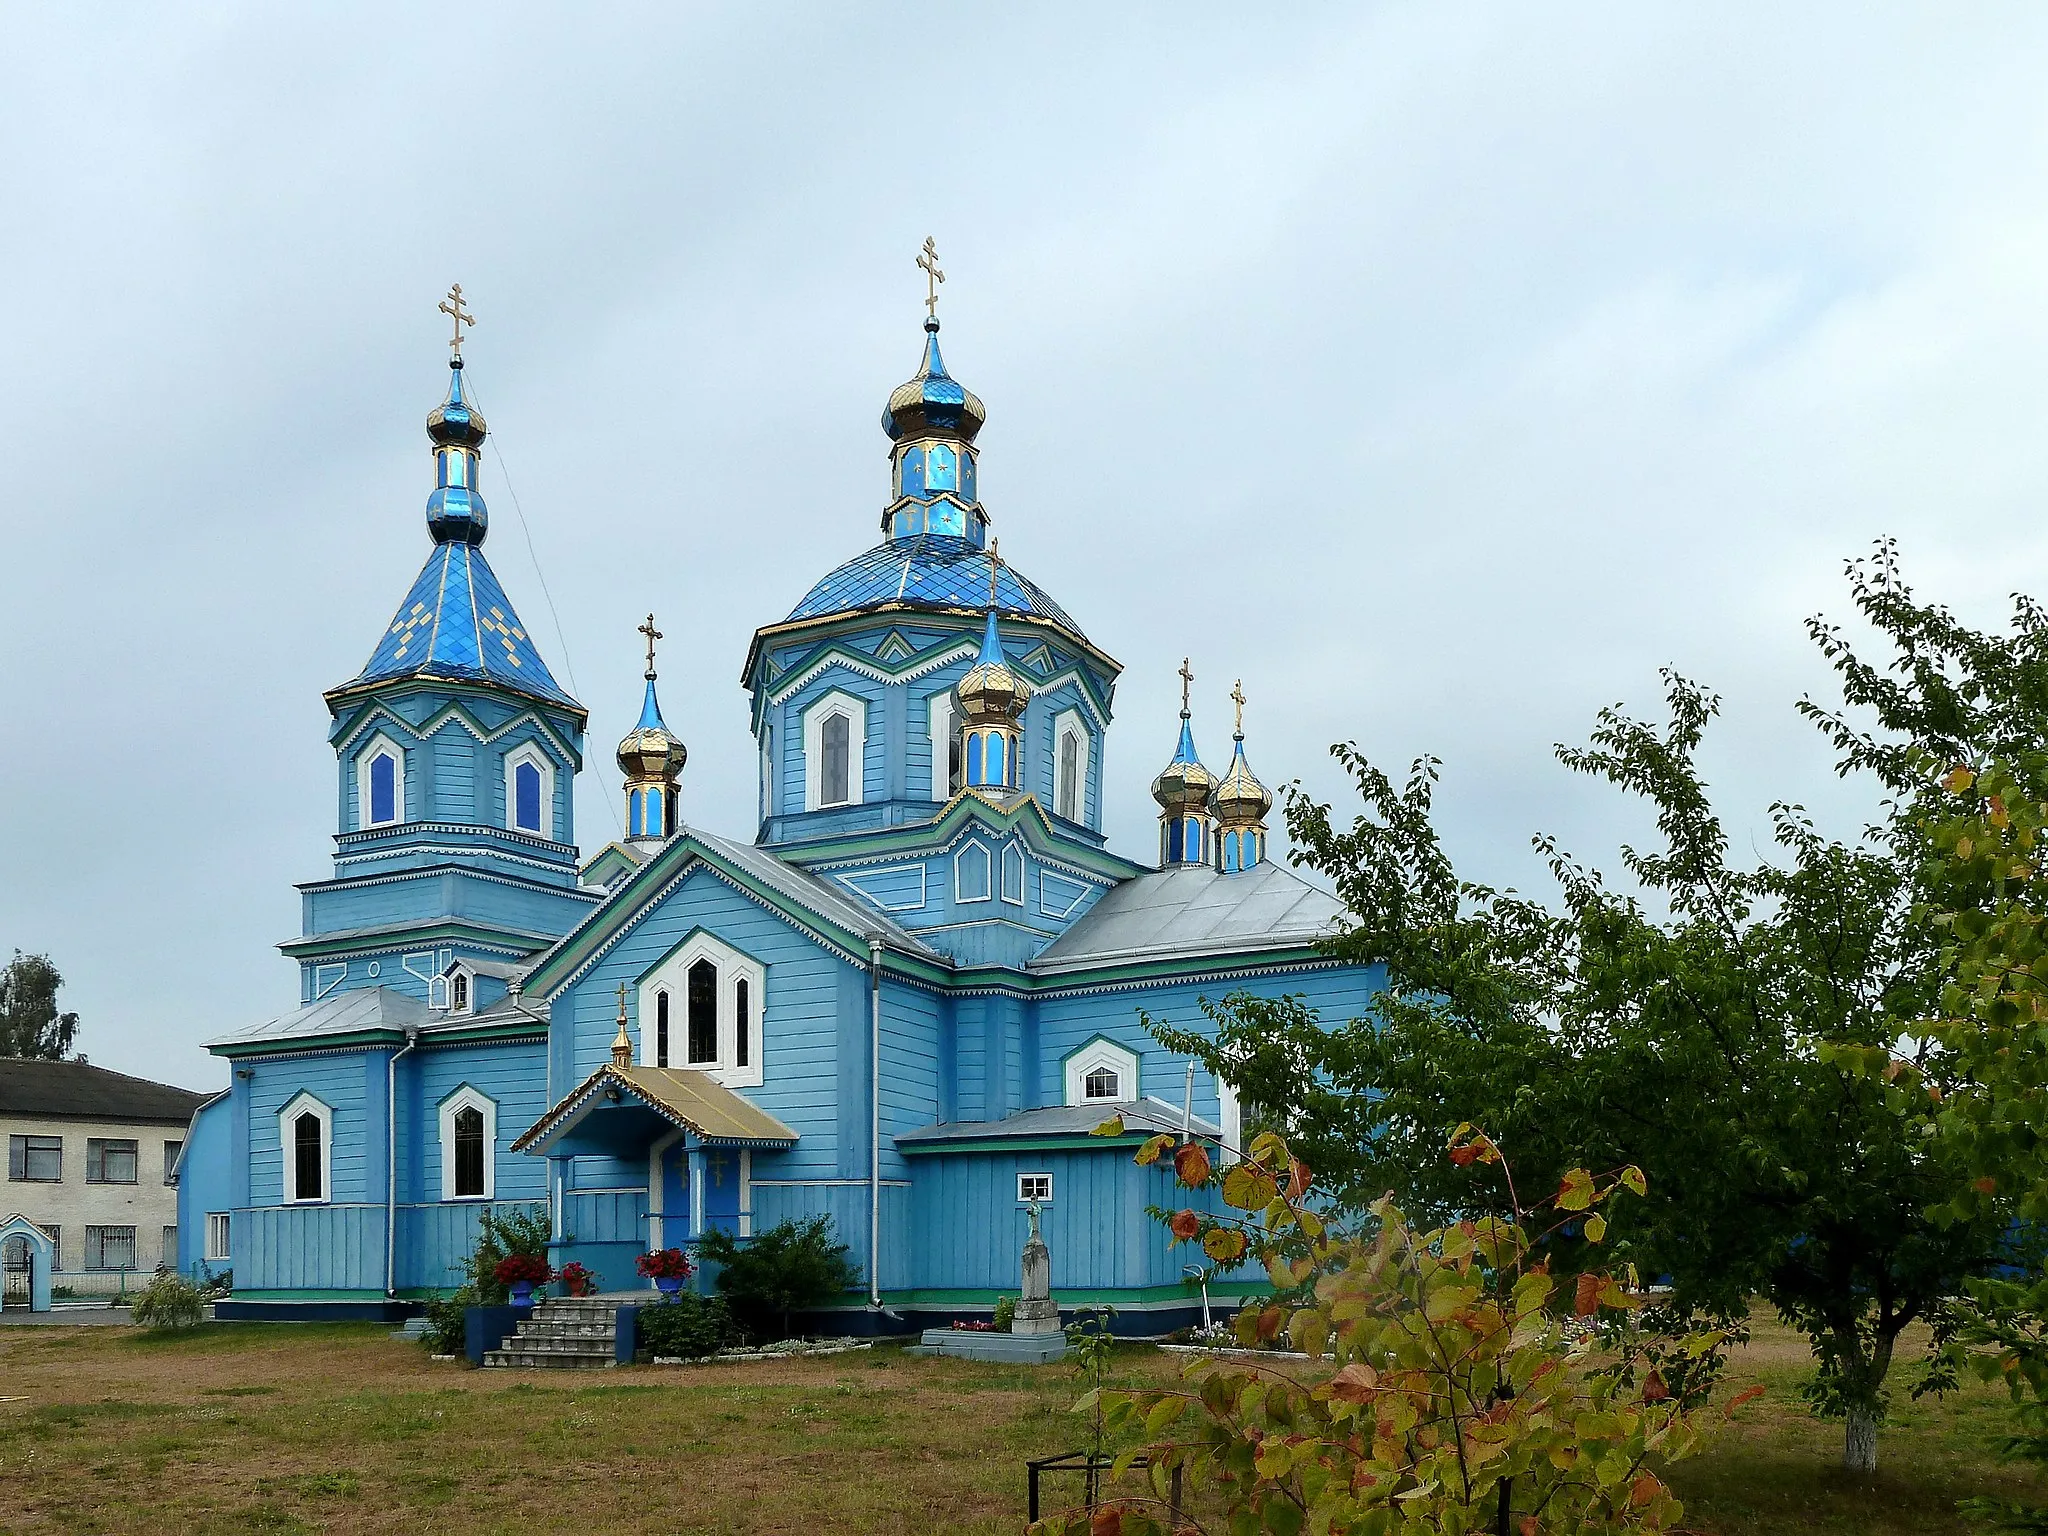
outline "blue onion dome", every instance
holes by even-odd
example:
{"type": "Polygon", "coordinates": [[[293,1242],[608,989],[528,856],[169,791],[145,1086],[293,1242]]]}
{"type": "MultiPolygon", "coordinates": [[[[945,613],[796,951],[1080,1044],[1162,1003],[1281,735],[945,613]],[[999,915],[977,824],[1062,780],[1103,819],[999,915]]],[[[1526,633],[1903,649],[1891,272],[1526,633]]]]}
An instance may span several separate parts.
{"type": "Polygon", "coordinates": [[[847,561],[819,581],[788,616],[788,622],[883,608],[907,608],[968,613],[980,612],[987,607],[992,565],[996,567],[996,605],[1002,612],[1046,620],[1083,642],[1087,637],[1071,617],[1039,587],[966,537],[943,534],[921,534],[889,541],[847,561]]]}
{"type": "Polygon", "coordinates": [[[1244,753],[1242,734],[1237,734],[1231,764],[1213,792],[1211,805],[1220,825],[1244,828],[1262,824],[1273,803],[1273,795],[1250,769],[1244,753]]]}
{"type": "Polygon", "coordinates": [[[629,780],[672,780],[680,774],[687,760],[687,751],[683,742],[669,731],[662,719],[655,688],[655,679],[651,672],[647,676],[642,714],[635,726],[620,742],[617,751],[617,764],[629,780]]]}
{"type": "Polygon", "coordinates": [[[938,343],[939,322],[933,317],[924,322],[927,335],[923,364],[918,374],[892,391],[882,416],[882,426],[892,441],[935,433],[956,436],[971,443],[987,420],[981,401],[947,374],[938,343]]]}
{"type": "Polygon", "coordinates": [[[1151,787],[1152,797],[1169,814],[1204,812],[1208,808],[1215,785],[1215,777],[1200,761],[1193,741],[1189,714],[1184,709],[1179,742],[1174,757],[1154,780],[1151,787]]]}
{"type": "Polygon", "coordinates": [[[1022,714],[1033,693],[1026,679],[1008,663],[1000,644],[995,609],[989,609],[981,650],[974,666],[962,677],[956,688],[965,726],[1013,724],[1022,714]]]}
{"type": "Polygon", "coordinates": [[[466,399],[463,389],[462,361],[456,358],[451,363],[451,383],[447,400],[433,410],[427,419],[427,433],[436,447],[459,447],[474,450],[480,447],[487,434],[485,419],[466,399]]]}

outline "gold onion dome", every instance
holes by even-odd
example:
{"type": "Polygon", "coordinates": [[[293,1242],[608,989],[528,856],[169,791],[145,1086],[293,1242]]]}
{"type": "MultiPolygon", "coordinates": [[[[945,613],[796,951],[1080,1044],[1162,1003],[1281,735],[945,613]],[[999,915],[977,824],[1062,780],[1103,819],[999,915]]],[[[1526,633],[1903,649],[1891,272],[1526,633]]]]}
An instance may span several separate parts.
{"type": "Polygon", "coordinates": [[[1199,760],[1193,741],[1189,714],[1183,711],[1180,741],[1174,757],[1154,780],[1151,787],[1153,797],[1167,813],[1200,813],[1208,808],[1215,785],[1215,777],[1199,760]]]}
{"type": "Polygon", "coordinates": [[[974,666],[962,678],[956,689],[965,725],[1011,724],[1021,716],[1033,693],[1025,678],[1010,666],[1004,655],[999,640],[995,610],[989,609],[981,650],[974,666]]]}
{"type": "Polygon", "coordinates": [[[463,386],[462,361],[459,357],[451,362],[451,382],[448,398],[431,411],[427,419],[427,432],[435,447],[464,448],[474,450],[480,447],[487,435],[486,419],[467,400],[463,386]]]}
{"type": "Polygon", "coordinates": [[[629,780],[666,780],[679,776],[686,762],[688,752],[683,742],[669,731],[661,717],[655,686],[655,676],[651,668],[646,675],[646,688],[642,714],[635,726],[620,742],[617,751],[617,763],[629,780]]]}
{"type": "Polygon", "coordinates": [[[1273,805],[1273,796],[1250,769],[1243,751],[1243,736],[1236,736],[1232,762],[1213,792],[1211,806],[1219,822],[1226,826],[1249,827],[1261,824],[1273,805]]]}
{"type": "Polygon", "coordinates": [[[925,322],[927,339],[923,364],[918,374],[891,392],[881,423],[892,441],[929,435],[951,435],[972,442],[985,423],[986,413],[981,400],[947,375],[938,344],[939,323],[934,316],[925,322]]]}

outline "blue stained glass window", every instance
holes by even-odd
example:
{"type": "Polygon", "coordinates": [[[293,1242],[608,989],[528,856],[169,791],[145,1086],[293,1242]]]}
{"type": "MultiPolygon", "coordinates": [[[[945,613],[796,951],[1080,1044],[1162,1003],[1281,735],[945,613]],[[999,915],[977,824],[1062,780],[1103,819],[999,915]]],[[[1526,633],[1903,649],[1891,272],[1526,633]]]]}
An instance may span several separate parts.
{"type": "Polygon", "coordinates": [[[380,753],[372,758],[369,771],[370,786],[369,790],[370,808],[369,820],[372,825],[388,824],[397,821],[397,759],[389,753],[380,753]]]}
{"type": "Polygon", "coordinates": [[[628,837],[637,837],[645,835],[645,791],[633,788],[628,795],[628,837]]]}
{"type": "Polygon", "coordinates": [[[1178,818],[1171,818],[1164,825],[1164,845],[1161,862],[1169,864],[1181,862],[1184,839],[1184,822],[1178,818]]]}
{"type": "Polygon", "coordinates": [[[990,785],[1002,785],[1007,784],[1005,758],[1005,739],[999,732],[989,732],[986,737],[985,782],[990,785]]]}
{"type": "Polygon", "coordinates": [[[519,830],[538,833],[542,830],[542,811],[541,807],[542,775],[540,769],[530,762],[523,762],[515,766],[513,775],[514,795],[514,822],[519,830]]]}

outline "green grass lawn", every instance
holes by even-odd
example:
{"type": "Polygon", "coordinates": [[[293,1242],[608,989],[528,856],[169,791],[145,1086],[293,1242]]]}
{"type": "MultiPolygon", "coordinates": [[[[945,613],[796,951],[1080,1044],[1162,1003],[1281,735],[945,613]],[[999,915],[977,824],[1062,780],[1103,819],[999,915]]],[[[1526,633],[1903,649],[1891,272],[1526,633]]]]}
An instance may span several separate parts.
{"type": "MultiPolygon", "coordinates": [[[[1023,1460],[1079,1446],[1083,1427],[1066,1411],[1077,1390],[1067,1371],[909,1358],[893,1347],[803,1362],[580,1373],[480,1372],[429,1361],[421,1350],[368,1325],[236,1325],[163,1336],[107,1327],[0,1329],[0,1530],[465,1532],[1017,1532],[1023,1525],[1023,1460]]],[[[1996,1462],[1993,1449],[2009,1423],[2000,1398],[1984,1389],[1903,1407],[1881,1442],[1882,1472],[1870,1483],[1839,1474],[1840,1428],[1807,1418],[1794,1393],[1805,1368],[1801,1342],[1766,1324],[1730,1372],[1734,1388],[1760,1381],[1768,1389],[1703,1456],[1671,1470],[1692,1530],[1738,1536],[1802,1532],[1962,1532],[1954,1500],[1974,1491],[2031,1489],[2031,1473],[1996,1462]]],[[[1119,1353],[1117,1372],[1132,1382],[1173,1377],[1182,1361],[1135,1346],[1119,1353]]]]}

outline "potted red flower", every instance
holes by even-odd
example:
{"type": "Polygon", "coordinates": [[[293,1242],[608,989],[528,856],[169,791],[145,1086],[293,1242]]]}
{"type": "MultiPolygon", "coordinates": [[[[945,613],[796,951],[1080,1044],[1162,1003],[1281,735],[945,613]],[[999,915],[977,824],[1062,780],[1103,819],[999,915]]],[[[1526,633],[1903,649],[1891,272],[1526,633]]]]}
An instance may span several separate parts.
{"type": "Polygon", "coordinates": [[[562,1266],[555,1276],[562,1282],[567,1297],[583,1297],[596,1295],[598,1287],[598,1276],[581,1263],[573,1261],[562,1266]]]}
{"type": "Polygon", "coordinates": [[[512,1306],[526,1308],[532,1306],[534,1286],[549,1282],[554,1272],[543,1258],[527,1254],[512,1254],[500,1260],[493,1271],[498,1282],[509,1287],[512,1306]]]}
{"type": "Polygon", "coordinates": [[[640,1275],[653,1280],[657,1288],[666,1296],[674,1296],[694,1271],[693,1261],[681,1248],[673,1247],[667,1249],[650,1251],[639,1256],[636,1267],[640,1275]]]}

